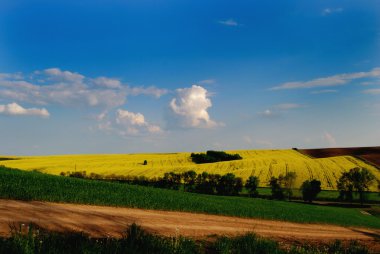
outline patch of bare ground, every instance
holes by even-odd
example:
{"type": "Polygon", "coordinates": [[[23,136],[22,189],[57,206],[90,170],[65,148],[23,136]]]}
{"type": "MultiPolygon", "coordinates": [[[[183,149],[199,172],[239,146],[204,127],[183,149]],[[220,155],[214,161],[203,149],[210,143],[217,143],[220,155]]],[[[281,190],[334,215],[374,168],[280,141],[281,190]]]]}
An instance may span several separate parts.
{"type": "Polygon", "coordinates": [[[304,154],[308,155],[315,158],[321,158],[337,156],[354,156],[366,161],[378,167],[380,167],[380,147],[353,147],[351,148],[331,148],[309,149],[296,149],[299,151],[304,154]]]}
{"type": "Polygon", "coordinates": [[[223,235],[232,236],[252,232],[258,235],[276,240],[285,245],[302,243],[323,244],[338,239],[343,241],[356,240],[365,244],[375,251],[380,251],[380,230],[320,224],[304,224],[288,222],[212,215],[181,212],[148,210],[129,208],[82,205],[31,201],[31,202],[11,200],[0,200],[0,236],[10,236],[9,225],[34,223],[43,228],[54,231],[80,231],[88,234],[93,237],[121,237],[124,229],[133,223],[137,223],[150,232],[168,236],[176,236],[180,235],[197,239],[206,239],[216,235],[223,235]]]}

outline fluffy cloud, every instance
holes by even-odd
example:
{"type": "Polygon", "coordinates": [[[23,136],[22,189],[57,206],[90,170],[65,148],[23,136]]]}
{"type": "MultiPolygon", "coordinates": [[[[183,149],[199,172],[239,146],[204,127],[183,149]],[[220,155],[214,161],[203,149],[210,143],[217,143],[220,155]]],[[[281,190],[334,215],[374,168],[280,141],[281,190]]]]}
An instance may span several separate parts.
{"type": "Polygon", "coordinates": [[[177,94],[175,98],[172,99],[169,106],[172,114],[172,120],[174,120],[174,124],[180,127],[185,128],[211,128],[220,125],[211,119],[207,110],[212,106],[211,100],[208,95],[208,91],[204,88],[198,85],[194,85],[189,88],[176,89],[177,94]]]}
{"type": "Polygon", "coordinates": [[[120,80],[108,78],[106,77],[99,77],[93,80],[93,81],[97,86],[102,87],[114,89],[118,89],[122,88],[122,84],[121,84],[120,80]]]}
{"type": "Polygon", "coordinates": [[[229,19],[227,19],[218,21],[218,23],[226,26],[239,26],[239,23],[233,19],[231,18],[229,19]]]}
{"type": "Polygon", "coordinates": [[[143,88],[145,87],[131,87],[127,85],[123,85],[120,80],[104,77],[92,78],[88,78],[78,73],[67,71],[63,71],[58,68],[52,68],[41,71],[35,71],[29,80],[20,80],[22,74],[0,74],[0,99],[7,100],[30,103],[30,104],[45,105],[55,104],[67,106],[80,106],[99,107],[107,109],[115,108],[124,105],[128,95],[139,95],[137,94],[151,95],[155,97],[159,97],[168,92],[166,89],[161,89],[153,87],[143,88]]]}
{"type": "Polygon", "coordinates": [[[46,118],[50,116],[49,112],[44,108],[39,109],[37,108],[24,108],[18,104],[16,103],[9,103],[11,104],[4,105],[0,105],[0,114],[3,114],[13,116],[24,116],[22,115],[29,116],[37,116],[41,117],[46,118]]]}
{"type": "Polygon", "coordinates": [[[339,74],[327,77],[317,78],[309,81],[301,82],[287,82],[275,87],[271,88],[272,90],[295,89],[325,87],[344,85],[356,79],[367,78],[373,78],[380,77],[380,67],[371,70],[367,72],[361,72],[351,73],[339,74]]]}
{"type": "Polygon", "coordinates": [[[126,110],[118,109],[116,113],[116,122],[120,127],[121,125],[122,129],[120,133],[124,135],[126,134],[130,135],[134,135],[144,133],[158,133],[162,132],[161,128],[159,126],[148,123],[145,119],[144,115],[140,113],[136,113],[132,112],[126,110]]]}

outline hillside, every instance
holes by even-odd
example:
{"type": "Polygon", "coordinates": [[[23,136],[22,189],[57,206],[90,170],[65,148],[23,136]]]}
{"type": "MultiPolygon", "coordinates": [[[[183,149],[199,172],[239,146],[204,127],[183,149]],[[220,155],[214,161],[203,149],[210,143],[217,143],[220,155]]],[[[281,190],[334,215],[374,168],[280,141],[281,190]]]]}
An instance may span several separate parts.
{"type": "MultiPolygon", "coordinates": [[[[260,186],[267,186],[268,182],[271,177],[286,173],[286,171],[292,171],[296,172],[297,176],[296,186],[300,186],[303,181],[312,178],[320,179],[322,183],[322,188],[328,190],[335,189],[336,180],[339,178],[342,172],[358,166],[367,168],[380,180],[380,171],[374,166],[369,164],[362,160],[352,156],[337,156],[325,158],[312,158],[297,151],[293,150],[240,150],[227,152],[240,154],[243,158],[242,160],[202,164],[196,164],[191,161],[189,153],[147,154],[83,155],[30,156],[2,156],[3,160],[0,163],[8,167],[17,168],[25,170],[35,170],[41,172],[58,175],[62,172],[71,171],[85,171],[89,173],[93,172],[98,174],[107,175],[115,174],[118,175],[127,175],[153,177],[158,177],[169,171],[181,172],[190,170],[194,170],[199,173],[205,171],[212,173],[224,174],[230,172],[245,179],[252,175],[260,177],[260,186]],[[144,160],[147,160],[147,165],[143,165],[144,160]]],[[[375,185],[372,190],[376,190],[375,185]]]]}

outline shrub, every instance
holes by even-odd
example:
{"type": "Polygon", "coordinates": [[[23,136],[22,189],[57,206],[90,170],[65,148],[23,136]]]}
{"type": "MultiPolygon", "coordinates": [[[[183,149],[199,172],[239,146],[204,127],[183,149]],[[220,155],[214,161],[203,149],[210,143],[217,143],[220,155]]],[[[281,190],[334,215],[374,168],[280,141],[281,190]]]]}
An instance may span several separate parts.
{"type": "Polygon", "coordinates": [[[237,195],[241,192],[243,186],[241,178],[236,178],[234,174],[230,173],[228,173],[220,177],[220,178],[216,188],[218,196],[219,195],[224,195],[228,196],[237,195]]]}
{"type": "Polygon", "coordinates": [[[318,180],[314,179],[310,181],[308,180],[307,180],[302,183],[301,188],[303,199],[305,201],[307,201],[311,203],[317,196],[321,191],[321,182],[318,180]]]}
{"type": "Polygon", "coordinates": [[[285,198],[284,191],[280,183],[279,178],[273,177],[271,177],[269,184],[271,189],[272,197],[272,198],[282,200],[285,198]]]}
{"type": "Polygon", "coordinates": [[[258,188],[259,182],[259,178],[255,176],[250,176],[247,180],[245,184],[245,188],[248,189],[249,195],[252,197],[257,197],[258,195],[257,186],[258,188]]]}

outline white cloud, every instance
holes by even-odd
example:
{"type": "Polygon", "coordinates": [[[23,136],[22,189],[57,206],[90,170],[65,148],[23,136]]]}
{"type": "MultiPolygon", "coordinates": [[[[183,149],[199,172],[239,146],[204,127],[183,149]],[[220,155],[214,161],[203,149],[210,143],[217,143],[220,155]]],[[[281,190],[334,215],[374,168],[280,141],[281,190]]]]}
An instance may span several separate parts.
{"type": "Polygon", "coordinates": [[[375,95],[379,95],[380,93],[380,89],[378,88],[376,89],[368,89],[363,91],[363,93],[368,94],[375,95]]]}
{"type": "Polygon", "coordinates": [[[158,133],[162,132],[161,128],[158,126],[147,122],[143,114],[139,113],[130,112],[126,110],[118,109],[116,113],[116,123],[121,126],[123,127],[123,128],[120,133],[124,135],[135,135],[143,133],[158,133]]]}
{"type": "Polygon", "coordinates": [[[144,87],[140,86],[142,87],[128,87],[127,91],[129,92],[127,93],[135,96],[140,95],[145,95],[152,96],[158,98],[168,93],[169,91],[170,90],[157,88],[153,86],[148,87],[144,87]]]}
{"type": "Polygon", "coordinates": [[[37,108],[24,108],[18,104],[14,102],[6,105],[0,105],[0,114],[3,114],[13,116],[37,116],[41,117],[46,118],[50,116],[49,112],[44,108],[39,109],[37,108]]]}
{"type": "Polygon", "coordinates": [[[155,97],[159,97],[168,92],[166,89],[160,89],[152,86],[147,88],[141,87],[131,87],[122,84],[119,80],[105,77],[99,77],[94,79],[86,77],[80,74],[68,71],[63,71],[58,68],[52,68],[41,71],[35,71],[29,80],[19,80],[22,74],[1,74],[0,83],[0,100],[23,102],[31,104],[42,105],[47,105],[56,104],[66,106],[81,106],[98,107],[106,109],[116,108],[125,104],[128,95],[139,95],[137,94],[151,95],[155,97]]]}
{"type": "MultiPolygon", "coordinates": [[[[68,71],[62,71],[58,68],[50,68],[44,70],[43,73],[48,76],[49,79],[59,81],[78,82],[78,83],[82,82],[85,77],[83,75],[76,73],[75,73],[68,71]]],[[[37,71],[36,73],[38,74],[41,73],[37,71]]]]}
{"type": "Polygon", "coordinates": [[[290,110],[296,109],[304,107],[304,105],[293,103],[284,103],[282,104],[278,104],[271,107],[263,111],[258,113],[260,116],[269,118],[274,117],[280,116],[284,113],[290,110]]]}
{"type": "Polygon", "coordinates": [[[282,104],[279,104],[274,106],[275,109],[283,110],[287,110],[300,108],[303,107],[302,105],[293,103],[286,103],[282,104]]]}
{"type": "Polygon", "coordinates": [[[235,20],[231,18],[229,19],[227,19],[218,21],[218,23],[226,26],[239,26],[240,24],[235,20]]]}
{"type": "Polygon", "coordinates": [[[220,125],[211,119],[209,115],[208,110],[212,105],[208,92],[205,88],[197,85],[193,85],[192,87],[188,88],[176,89],[177,94],[175,98],[172,99],[169,106],[172,114],[175,125],[184,128],[211,128],[220,125]]]}
{"type": "Polygon", "coordinates": [[[97,77],[99,78],[95,78],[93,81],[97,86],[101,87],[114,89],[118,89],[122,88],[122,85],[120,81],[121,80],[115,79],[104,77],[97,77]]]}
{"type": "Polygon", "coordinates": [[[329,147],[336,147],[337,145],[337,143],[335,137],[331,134],[327,132],[324,132],[322,137],[324,141],[328,144],[329,147]]]}
{"type": "Polygon", "coordinates": [[[339,90],[329,89],[323,89],[325,90],[320,90],[312,91],[311,94],[320,94],[333,93],[337,93],[338,91],[339,90]]]}
{"type": "Polygon", "coordinates": [[[263,116],[264,117],[273,117],[278,115],[278,114],[274,112],[274,111],[270,109],[267,109],[263,111],[258,113],[260,114],[259,115],[263,116]]]}
{"type": "Polygon", "coordinates": [[[367,72],[363,72],[349,73],[339,74],[327,77],[318,78],[304,82],[300,81],[294,82],[287,82],[275,87],[271,88],[271,90],[295,89],[300,89],[320,87],[328,87],[335,86],[344,85],[356,79],[367,78],[373,78],[380,77],[380,67],[371,70],[367,72]]]}
{"type": "Polygon", "coordinates": [[[343,11],[343,8],[326,8],[322,10],[322,15],[326,16],[329,15],[333,14],[334,13],[339,13],[343,11]]]}

